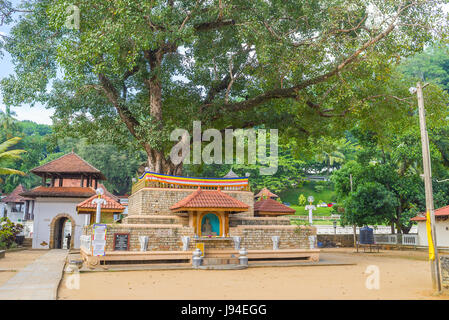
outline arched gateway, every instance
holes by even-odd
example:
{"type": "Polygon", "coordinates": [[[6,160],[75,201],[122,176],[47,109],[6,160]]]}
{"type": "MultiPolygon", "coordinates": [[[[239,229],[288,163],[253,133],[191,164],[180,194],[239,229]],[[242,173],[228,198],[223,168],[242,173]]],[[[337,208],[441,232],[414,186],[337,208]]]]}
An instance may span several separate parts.
{"type": "Polygon", "coordinates": [[[59,214],[53,218],[50,225],[50,238],[49,249],[63,249],[64,233],[64,226],[69,220],[71,223],[71,235],[70,248],[74,248],[75,230],[75,226],[76,224],[74,219],[68,214],[59,214]]]}

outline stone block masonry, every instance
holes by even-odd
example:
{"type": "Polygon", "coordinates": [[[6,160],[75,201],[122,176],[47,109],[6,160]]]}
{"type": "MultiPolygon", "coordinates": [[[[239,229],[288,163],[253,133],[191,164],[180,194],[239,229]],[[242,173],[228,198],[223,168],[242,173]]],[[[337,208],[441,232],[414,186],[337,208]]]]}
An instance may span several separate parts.
{"type": "Polygon", "coordinates": [[[280,236],[279,245],[279,249],[312,249],[310,243],[309,236],[316,235],[316,227],[304,226],[266,225],[241,225],[230,229],[231,235],[241,237],[241,246],[249,250],[268,250],[273,248],[272,236],[280,236]]]}
{"type": "MultiPolygon", "coordinates": [[[[128,216],[139,215],[174,215],[169,208],[173,205],[186,197],[197,189],[181,189],[159,188],[143,188],[129,196],[128,216]]],[[[236,214],[236,216],[245,217],[254,217],[254,212],[253,208],[254,204],[254,196],[252,192],[246,191],[231,191],[221,190],[225,193],[243,202],[249,206],[249,210],[242,213],[236,214]]]]}
{"type": "Polygon", "coordinates": [[[440,258],[441,273],[442,287],[447,290],[448,288],[449,290],[449,255],[441,255],[440,253],[439,260],[440,258]]]}

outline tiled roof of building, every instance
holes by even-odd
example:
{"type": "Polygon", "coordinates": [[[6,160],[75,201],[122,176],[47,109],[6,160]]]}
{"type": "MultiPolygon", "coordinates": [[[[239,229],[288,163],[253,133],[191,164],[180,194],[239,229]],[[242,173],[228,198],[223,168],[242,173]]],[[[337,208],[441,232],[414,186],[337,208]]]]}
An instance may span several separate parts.
{"type": "Polygon", "coordinates": [[[96,174],[100,176],[100,179],[106,180],[101,171],[94,167],[79,156],[73,152],[71,152],[47,163],[31,170],[34,174],[40,175],[44,173],[85,173],[96,174]]]}
{"type": "MultiPolygon", "coordinates": [[[[123,212],[126,208],[114,199],[105,194],[102,197],[102,199],[106,200],[106,204],[102,204],[100,209],[106,209],[113,210],[117,212],[123,212]]],[[[97,195],[94,195],[89,198],[83,201],[76,206],[77,210],[90,211],[94,212],[96,211],[96,207],[97,205],[92,202],[96,197],[97,199],[97,195]]]]}
{"type": "Polygon", "coordinates": [[[277,198],[279,197],[275,194],[271,192],[271,191],[264,187],[256,196],[255,194],[255,198],[261,198],[265,197],[270,198],[277,198]]]}
{"type": "Polygon", "coordinates": [[[26,190],[20,183],[11,193],[1,200],[1,202],[18,203],[24,202],[27,200],[33,200],[31,199],[23,196],[20,194],[26,191],[26,190]]]}
{"type": "Polygon", "coordinates": [[[184,208],[188,209],[203,208],[218,208],[227,209],[227,208],[240,211],[245,211],[250,207],[241,201],[234,198],[221,191],[219,188],[216,190],[203,190],[199,187],[197,190],[185,198],[173,205],[170,209],[173,210],[184,208]]]}
{"type": "Polygon", "coordinates": [[[90,187],[49,187],[39,186],[31,190],[25,192],[20,195],[33,198],[38,197],[69,197],[80,198],[89,197],[96,194],[95,190],[90,187]]]}
{"type": "MultiPolygon", "coordinates": [[[[434,211],[435,217],[440,217],[449,216],[449,204],[448,206],[442,207],[435,210],[434,211]]],[[[410,219],[412,221],[426,221],[426,217],[425,213],[421,213],[416,216],[410,219]]]]}
{"type": "Polygon", "coordinates": [[[273,199],[267,198],[269,199],[263,199],[255,202],[254,205],[254,212],[271,212],[276,213],[274,212],[283,213],[292,213],[292,214],[296,212],[297,211],[273,199]]]}

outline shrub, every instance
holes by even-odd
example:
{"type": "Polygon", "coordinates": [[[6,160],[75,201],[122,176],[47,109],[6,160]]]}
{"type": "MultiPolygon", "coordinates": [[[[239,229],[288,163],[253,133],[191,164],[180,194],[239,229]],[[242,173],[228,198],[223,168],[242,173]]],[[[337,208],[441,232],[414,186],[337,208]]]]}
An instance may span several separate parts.
{"type": "Polygon", "coordinates": [[[5,218],[0,218],[0,246],[4,246],[4,248],[9,248],[15,243],[16,237],[23,229],[23,225],[19,224],[16,224],[10,221],[8,218],[4,217],[5,218]]]}
{"type": "Polygon", "coordinates": [[[322,185],[316,185],[314,188],[314,189],[317,193],[321,193],[324,189],[324,186],[322,185]]]}

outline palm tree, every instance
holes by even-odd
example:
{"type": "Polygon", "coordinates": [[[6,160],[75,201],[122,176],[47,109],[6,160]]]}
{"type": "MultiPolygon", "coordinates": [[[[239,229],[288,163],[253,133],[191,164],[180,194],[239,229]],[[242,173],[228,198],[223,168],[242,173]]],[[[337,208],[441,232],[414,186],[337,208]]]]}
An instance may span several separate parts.
{"type": "MultiPolygon", "coordinates": [[[[10,150],[8,151],[6,150],[17,143],[22,139],[19,137],[14,137],[0,144],[0,175],[11,175],[15,174],[25,176],[25,173],[21,171],[5,167],[9,161],[14,160],[21,159],[20,154],[21,154],[27,151],[18,149],[14,150],[10,150]]],[[[0,182],[4,181],[0,177],[0,182]]]]}

